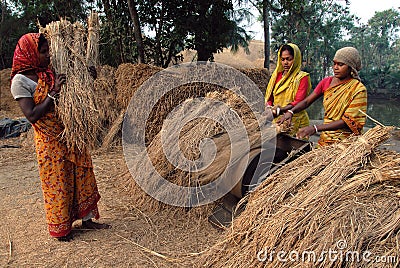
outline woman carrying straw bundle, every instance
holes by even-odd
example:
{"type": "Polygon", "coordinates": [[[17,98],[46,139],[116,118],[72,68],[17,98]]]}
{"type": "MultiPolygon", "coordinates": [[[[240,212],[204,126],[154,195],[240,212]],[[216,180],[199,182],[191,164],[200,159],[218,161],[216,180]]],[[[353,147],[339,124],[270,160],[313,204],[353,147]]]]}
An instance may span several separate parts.
{"type": "MultiPolygon", "coordinates": [[[[46,218],[50,235],[61,241],[69,241],[72,237],[71,233],[72,223],[78,219],[82,219],[82,228],[99,229],[109,228],[111,226],[93,222],[92,218],[99,219],[97,204],[100,198],[96,183],[90,154],[85,150],[80,151],[70,149],[59,139],[64,127],[55,112],[55,102],[62,85],[66,82],[66,76],[62,74],[56,76],[49,66],[50,62],[49,45],[44,36],[38,33],[30,33],[22,36],[18,42],[14,53],[11,77],[11,90],[13,97],[17,100],[22,111],[33,127],[36,150],[45,208],[46,218]]],[[[91,72],[95,75],[93,68],[91,72]]]]}
{"type": "Polygon", "coordinates": [[[286,120],[291,121],[294,115],[301,112],[311,105],[314,101],[323,95],[323,104],[325,112],[323,124],[304,127],[297,132],[297,137],[300,138],[308,137],[316,133],[321,132],[318,144],[321,146],[332,144],[348,137],[352,134],[360,135],[366,120],[365,114],[367,107],[367,91],[364,85],[360,81],[358,72],[361,68],[361,59],[357,49],[350,47],[345,47],[338,50],[335,55],[333,61],[333,66],[334,76],[324,78],[319,83],[313,92],[306,98],[284,114],[284,116],[277,121],[278,125],[286,120]]]}
{"type": "MultiPolygon", "coordinates": [[[[282,46],[281,47],[278,52],[278,57],[277,66],[272,75],[269,81],[265,96],[266,109],[271,109],[274,118],[284,113],[292,108],[305,98],[309,94],[311,87],[310,77],[308,73],[301,71],[301,65],[302,59],[300,50],[297,45],[289,43],[282,46]]],[[[293,124],[290,135],[295,136],[300,127],[309,126],[309,120],[307,112],[305,110],[298,113],[292,119],[293,124]]]]}

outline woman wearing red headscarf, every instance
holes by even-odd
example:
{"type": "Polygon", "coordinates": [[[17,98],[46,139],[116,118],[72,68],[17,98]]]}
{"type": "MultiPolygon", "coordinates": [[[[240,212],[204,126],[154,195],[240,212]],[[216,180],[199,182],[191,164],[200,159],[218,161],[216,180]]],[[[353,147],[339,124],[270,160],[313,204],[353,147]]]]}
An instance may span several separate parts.
{"type": "Polygon", "coordinates": [[[72,223],[78,219],[82,219],[82,227],[87,228],[107,228],[111,226],[93,222],[92,218],[99,219],[97,203],[100,198],[96,183],[90,154],[85,149],[80,152],[69,148],[59,139],[64,127],[54,108],[54,103],[57,99],[57,95],[60,91],[61,87],[66,81],[65,74],[55,75],[49,67],[50,62],[49,45],[44,36],[38,33],[30,33],[22,36],[18,42],[14,53],[11,77],[11,93],[18,102],[23,113],[33,126],[35,143],[42,189],[43,193],[47,224],[51,236],[55,237],[62,241],[69,241],[72,237],[71,233],[72,223]]]}

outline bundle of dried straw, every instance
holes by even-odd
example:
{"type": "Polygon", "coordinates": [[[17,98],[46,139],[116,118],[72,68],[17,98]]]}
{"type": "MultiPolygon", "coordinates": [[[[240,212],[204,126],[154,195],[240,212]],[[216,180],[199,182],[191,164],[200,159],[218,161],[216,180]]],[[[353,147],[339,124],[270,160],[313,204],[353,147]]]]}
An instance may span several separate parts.
{"type": "MultiPolygon", "coordinates": [[[[163,125],[167,128],[176,129],[179,133],[178,147],[173,137],[165,134],[167,130],[163,128],[154,138],[146,149],[137,156],[131,171],[133,178],[129,176],[127,187],[134,197],[136,205],[153,210],[165,209],[170,207],[147,195],[137,184],[135,179],[145,173],[150,183],[152,177],[158,175],[178,186],[195,187],[207,184],[217,179],[226,169],[231,157],[238,160],[248,151],[240,150],[245,142],[249,142],[250,149],[260,147],[262,130],[264,138],[269,139],[275,137],[278,132],[275,126],[266,126],[261,129],[258,120],[245,101],[231,91],[217,91],[206,94],[206,99],[192,99],[186,100],[172,118],[167,118],[163,125]],[[206,168],[202,169],[201,162],[195,162],[202,157],[200,149],[202,141],[208,138],[212,139],[215,146],[215,157],[212,163],[206,168]],[[236,133],[231,133],[225,128],[235,129],[239,128],[239,124],[243,125],[248,135],[240,136],[232,145],[232,138],[236,133]],[[181,122],[185,116],[189,118],[197,118],[180,127],[181,122]],[[236,121],[230,110],[234,110],[240,118],[240,122],[236,121]],[[182,155],[193,162],[183,162],[179,160],[182,155]],[[221,125],[216,118],[224,118],[225,125],[221,125]],[[213,111],[213,119],[207,118],[209,111],[213,111]],[[236,154],[232,155],[231,144],[235,149],[236,154]],[[207,99],[220,101],[210,103],[207,99]],[[154,168],[158,173],[149,172],[154,168]],[[151,161],[147,161],[147,154],[151,161]]],[[[210,211],[208,206],[197,208],[198,214],[208,215],[210,211]]],[[[158,184],[148,187],[158,192],[158,184]]]]}
{"type": "Polygon", "coordinates": [[[234,220],[232,228],[227,231],[221,241],[202,255],[199,262],[202,266],[211,267],[306,267],[380,267],[388,264],[371,262],[361,259],[366,251],[371,259],[376,256],[391,257],[399,264],[399,253],[400,205],[399,199],[400,187],[400,155],[394,152],[381,152],[375,148],[388,137],[392,128],[377,126],[359,137],[353,137],[341,143],[311,151],[283,167],[277,172],[268,177],[247,199],[248,203],[244,212],[234,220]],[[330,250],[336,252],[334,260],[325,253],[330,250]],[[277,256],[278,251],[284,255],[277,256]],[[303,260],[304,252],[308,253],[303,260]]]}
{"type": "Polygon", "coordinates": [[[66,74],[67,78],[66,86],[62,89],[56,109],[65,127],[62,137],[66,142],[69,147],[76,147],[81,150],[87,146],[92,149],[97,141],[97,135],[101,128],[99,121],[99,110],[96,103],[94,89],[94,81],[88,70],[88,66],[95,66],[98,61],[99,22],[97,14],[93,12],[90,16],[88,22],[89,33],[80,23],[72,23],[63,19],[49,24],[41,30],[49,41],[52,65],[57,74],[66,74]]]}

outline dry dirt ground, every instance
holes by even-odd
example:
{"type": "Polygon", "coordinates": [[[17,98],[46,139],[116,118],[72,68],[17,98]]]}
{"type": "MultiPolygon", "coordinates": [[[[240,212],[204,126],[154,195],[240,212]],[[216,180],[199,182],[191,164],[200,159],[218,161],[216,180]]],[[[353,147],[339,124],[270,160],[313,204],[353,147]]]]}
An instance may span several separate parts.
{"type": "MultiPolygon", "coordinates": [[[[0,198],[1,202],[0,211],[1,218],[0,239],[0,267],[191,267],[190,258],[180,261],[171,262],[146,252],[141,246],[166,256],[180,259],[190,253],[200,252],[214,243],[222,233],[215,229],[204,219],[200,219],[188,213],[180,212],[176,213],[166,212],[156,213],[138,209],[130,200],[130,196],[123,186],[122,176],[117,176],[125,166],[122,153],[119,147],[108,153],[93,154],[93,159],[99,190],[102,196],[99,206],[101,217],[99,221],[113,225],[111,230],[79,230],[80,222],[75,223],[74,238],[71,242],[60,242],[50,237],[47,232],[43,207],[43,201],[35,154],[32,146],[26,146],[21,148],[0,148],[0,198]]],[[[4,145],[16,145],[20,144],[21,137],[0,142],[4,145]]]]}
{"type": "MultiPolygon", "coordinates": [[[[92,155],[98,187],[102,197],[99,203],[99,208],[101,217],[99,221],[113,225],[111,230],[81,230],[79,220],[74,231],[74,239],[70,242],[58,242],[48,235],[45,219],[42,194],[31,130],[20,137],[0,140],[0,267],[192,267],[193,257],[187,257],[189,253],[197,253],[214,244],[221,235],[221,231],[214,229],[205,218],[200,218],[192,213],[165,211],[157,213],[142,207],[138,208],[130,198],[132,194],[123,187],[127,176],[120,176],[126,169],[121,147],[117,147],[108,152],[96,153],[92,155]],[[147,250],[163,254],[159,258],[147,250]],[[169,261],[164,257],[173,257],[179,260],[169,261]]],[[[1,70],[0,75],[0,118],[10,118],[15,119],[23,116],[16,102],[12,99],[9,89],[9,70],[1,70]]]]}

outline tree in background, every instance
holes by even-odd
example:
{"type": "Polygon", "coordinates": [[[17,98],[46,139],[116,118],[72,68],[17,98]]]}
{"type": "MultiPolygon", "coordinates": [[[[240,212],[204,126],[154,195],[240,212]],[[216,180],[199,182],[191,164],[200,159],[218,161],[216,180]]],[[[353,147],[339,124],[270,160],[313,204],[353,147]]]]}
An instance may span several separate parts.
{"type": "Polygon", "coordinates": [[[249,15],[249,8],[242,3],[249,3],[258,8],[264,25],[264,31],[271,32],[270,38],[265,33],[265,66],[269,66],[269,43],[274,55],[280,45],[287,42],[297,43],[303,53],[304,67],[310,73],[314,85],[323,77],[330,74],[330,68],[335,51],[341,47],[349,45],[356,46],[362,55],[363,65],[361,75],[370,92],[375,93],[387,93],[399,95],[400,79],[400,43],[399,39],[400,19],[399,11],[393,9],[375,13],[366,25],[360,25],[355,16],[350,14],[345,1],[337,0],[213,0],[186,0],[89,0],[85,1],[67,0],[44,1],[34,0],[0,0],[0,68],[11,67],[13,53],[17,40],[22,34],[32,31],[38,31],[37,22],[44,25],[61,17],[85,23],[90,10],[95,9],[100,13],[101,19],[100,59],[102,63],[116,66],[125,62],[145,62],[166,67],[176,62],[180,52],[185,49],[195,49],[198,53],[198,60],[212,60],[214,54],[228,47],[235,51],[241,46],[246,49],[250,36],[240,25],[249,15]]]}
{"type": "Polygon", "coordinates": [[[399,38],[400,22],[400,15],[399,11],[392,9],[376,12],[374,16],[368,20],[368,24],[362,24],[353,28],[351,32],[351,37],[350,41],[354,46],[358,47],[362,56],[363,69],[361,71],[362,78],[368,89],[373,93],[387,93],[397,95],[400,87],[400,42],[399,38]]]}
{"type": "Polygon", "coordinates": [[[340,2],[321,0],[313,0],[307,1],[296,1],[297,4],[291,6],[291,9],[285,10],[284,12],[275,14],[272,28],[271,47],[276,52],[282,44],[289,42],[297,44],[302,52],[304,66],[307,72],[310,72],[313,86],[321,79],[329,74],[329,67],[331,66],[333,57],[336,50],[345,45],[344,34],[354,26],[353,21],[355,17],[350,14],[347,6],[342,6],[340,2]]]}
{"type": "Polygon", "coordinates": [[[137,62],[138,56],[134,33],[134,27],[129,9],[128,2],[124,0],[102,0],[98,4],[98,9],[102,11],[100,18],[101,22],[100,35],[100,60],[103,64],[107,64],[113,66],[117,66],[122,63],[127,62],[137,62]]]}
{"type": "Polygon", "coordinates": [[[44,26],[52,21],[59,20],[60,17],[67,18],[73,21],[80,21],[85,23],[86,19],[91,7],[95,3],[91,0],[84,1],[76,0],[57,0],[51,1],[29,0],[1,0],[0,48],[0,68],[11,67],[13,52],[18,39],[25,33],[38,31],[38,24],[44,26]]]}

